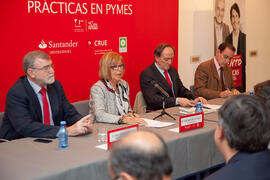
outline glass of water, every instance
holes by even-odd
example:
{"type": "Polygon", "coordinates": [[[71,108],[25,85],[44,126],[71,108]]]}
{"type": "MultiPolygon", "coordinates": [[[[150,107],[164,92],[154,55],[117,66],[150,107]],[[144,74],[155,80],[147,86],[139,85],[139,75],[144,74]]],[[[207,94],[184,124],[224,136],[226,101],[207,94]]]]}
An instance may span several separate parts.
{"type": "Polygon", "coordinates": [[[98,127],[98,142],[107,142],[107,129],[106,128],[101,126],[102,127],[98,127]]]}

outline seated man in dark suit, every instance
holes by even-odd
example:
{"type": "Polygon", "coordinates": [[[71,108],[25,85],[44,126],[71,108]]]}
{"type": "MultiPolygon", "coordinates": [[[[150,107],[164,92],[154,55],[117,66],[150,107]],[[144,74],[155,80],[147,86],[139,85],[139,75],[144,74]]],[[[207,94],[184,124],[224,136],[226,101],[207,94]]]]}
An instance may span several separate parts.
{"type": "Polygon", "coordinates": [[[155,49],[154,54],[155,62],[143,71],[140,76],[140,82],[141,90],[143,94],[147,106],[147,110],[156,110],[162,108],[163,96],[161,92],[158,89],[154,88],[153,82],[156,83],[168,93],[170,97],[165,99],[165,106],[166,108],[178,105],[185,106],[193,106],[199,101],[206,103],[205,99],[201,97],[195,98],[191,92],[186,88],[185,88],[180,79],[177,71],[171,64],[174,58],[175,50],[171,45],[167,44],[161,44],[155,49]]]}
{"type": "Polygon", "coordinates": [[[270,120],[269,111],[266,107],[257,97],[248,95],[238,95],[228,100],[221,108],[218,113],[219,117],[214,137],[216,145],[224,157],[226,164],[223,168],[206,178],[206,180],[256,180],[266,180],[270,179],[270,151],[267,147],[270,140],[270,120]]]}
{"type": "Polygon", "coordinates": [[[233,57],[235,49],[231,44],[223,42],[225,43],[220,44],[216,51],[216,55],[214,58],[204,62],[199,65],[195,73],[194,84],[194,91],[195,95],[205,97],[203,98],[210,99],[222,97],[227,97],[235,94],[239,94],[240,92],[234,88],[234,83],[232,77],[232,71],[228,64],[233,57]]]}
{"type": "Polygon", "coordinates": [[[171,161],[169,156],[167,147],[163,139],[157,135],[150,132],[142,131],[129,134],[119,141],[113,144],[110,150],[110,156],[108,162],[108,166],[109,172],[111,179],[118,180],[167,180],[171,180],[172,166],[171,161]]]}
{"type": "Polygon", "coordinates": [[[36,137],[55,138],[59,129],[60,121],[66,121],[66,123],[69,127],[67,128],[69,136],[83,135],[92,132],[92,124],[90,119],[89,121],[89,116],[82,117],[68,101],[63,90],[61,83],[54,78],[54,71],[52,62],[50,56],[41,51],[33,51],[25,55],[23,62],[23,70],[26,75],[19,78],[16,83],[12,86],[8,92],[6,100],[6,107],[2,126],[0,130],[0,138],[11,140],[19,138],[30,137],[36,137]]]}

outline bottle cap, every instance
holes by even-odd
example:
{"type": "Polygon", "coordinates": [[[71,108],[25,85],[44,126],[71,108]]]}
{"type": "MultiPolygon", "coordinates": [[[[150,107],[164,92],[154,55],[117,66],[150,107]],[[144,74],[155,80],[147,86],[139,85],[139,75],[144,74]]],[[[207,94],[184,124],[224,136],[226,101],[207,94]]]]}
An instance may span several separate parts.
{"type": "Polygon", "coordinates": [[[66,121],[62,121],[61,120],[60,125],[66,125],[66,121]]]}

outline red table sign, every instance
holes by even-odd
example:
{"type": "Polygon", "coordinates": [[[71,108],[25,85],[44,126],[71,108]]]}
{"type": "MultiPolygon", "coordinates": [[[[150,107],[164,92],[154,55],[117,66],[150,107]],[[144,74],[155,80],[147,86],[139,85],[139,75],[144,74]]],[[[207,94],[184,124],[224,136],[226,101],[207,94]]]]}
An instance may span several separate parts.
{"type": "Polygon", "coordinates": [[[204,114],[205,113],[201,112],[199,113],[198,113],[182,116],[179,117],[179,133],[182,132],[194,129],[201,128],[204,126],[204,114]]]}
{"type": "Polygon", "coordinates": [[[117,141],[124,137],[126,135],[132,132],[134,132],[138,131],[139,125],[137,124],[135,125],[133,125],[117,129],[111,130],[107,132],[107,142],[108,148],[109,150],[112,143],[117,141]]]}

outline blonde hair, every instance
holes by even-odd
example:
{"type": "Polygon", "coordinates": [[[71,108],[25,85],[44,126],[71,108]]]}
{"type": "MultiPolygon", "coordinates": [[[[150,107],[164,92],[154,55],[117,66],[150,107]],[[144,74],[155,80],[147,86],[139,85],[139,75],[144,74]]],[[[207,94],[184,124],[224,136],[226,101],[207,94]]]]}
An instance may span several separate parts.
{"type": "MultiPolygon", "coordinates": [[[[117,65],[119,62],[123,63],[123,57],[119,54],[115,52],[109,52],[105,54],[101,57],[99,64],[99,75],[100,79],[109,80],[111,80],[111,66],[117,65]]],[[[123,72],[124,74],[124,71],[123,72]]]]}

